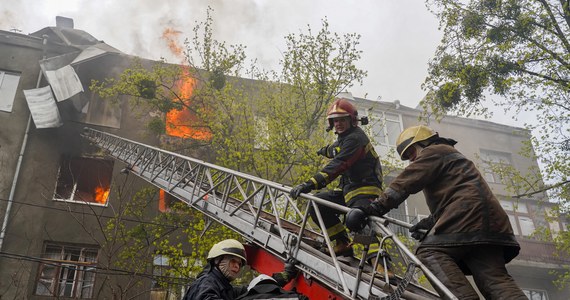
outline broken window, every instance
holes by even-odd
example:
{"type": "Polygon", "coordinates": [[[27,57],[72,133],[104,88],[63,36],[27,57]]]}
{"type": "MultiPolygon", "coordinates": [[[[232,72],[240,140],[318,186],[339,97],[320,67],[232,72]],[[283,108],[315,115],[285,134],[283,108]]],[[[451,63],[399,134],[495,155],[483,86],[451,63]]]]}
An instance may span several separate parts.
{"type": "Polygon", "coordinates": [[[8,72],[0,70],[0,111],[11,112],[20,77],[19,73],[8,72]]]}
{"type": "Polygon", "coordinates": [[[61,161],[56,189],[54,197],[55,200],[71,201],[94,204],[106,205],[110,189],[113,166],[113,161],[99,158],[77,157],[72,157],[64,156],[61,161]]]}
{"type": "Polygon", "coordinates": [[[42,255],[42,261],[38,269],[38,274],[36,284],[35,295],[77,298],[91,298],[93,294],[96,266],[97,262],[98,250],[95,246],[87,247],[46,243],[44,251],[42,255]]]}

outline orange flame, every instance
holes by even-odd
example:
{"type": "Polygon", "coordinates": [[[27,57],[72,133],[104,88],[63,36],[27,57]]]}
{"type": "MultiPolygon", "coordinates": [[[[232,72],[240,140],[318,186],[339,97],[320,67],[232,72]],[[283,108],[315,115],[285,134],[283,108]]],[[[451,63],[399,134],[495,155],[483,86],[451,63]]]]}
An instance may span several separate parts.
{"type": "MultiPolygon", "coordinates": [[[[207,141],[211,139],[211,133],[209,130],[195,126],[203,123],[195,113],[185,107],[181,110],[173,109],[166,114],[166,131],[167,135],[183,138],[189,138],[198,140],[207,141]]],[[[188,67],[184,67],[182,79],[177,84],[180,97],[186,106],[190,106],[190,99],[192,95],[195,84],[195,80],[191,76],[188,67]]],[[[166,41],[171,52],[177,56],[183,58],[183,47],[178,44],[177,40],[181,32],[167,27],[163,32],[162,37],[166,41]]],[[[177,98],[175,101],[179,101],[177,98]]]]}
{"type": "Polygon", "coordinates": [[[178,44],[177,39],[181,33],[181,31],[175,30],[170,28],[166,28],[163,32],[162,37],[165,40],[170,51],[178,57],[183,57],[183,47],[178,44]]]}
{"type": "Polygon", "coordinates": [[[159,192],[159,204],[158,208],[160,212],[166,212],[168,208],[166,202],[166,192],[162,189],[160,189],[159,192]]]}
{"type": "MultiPolygon", "coordinates": [[[[207,141],[211,139],[211,132],[205,128],[196,127],[196,125],[202,123],[202,122],[198,116],[187,108],[183,108],[182,110],[173,109],[166,114],[166,133],[169,135],[184,138],[189,138],[203,141],[207,141]]],[[[185,105],[189,105],[195,82],[193,78],[188,75],[188,71],[184,71],[185,75],[183,77],[178,83],[180,98],[183,99],[185,105]]]]}
{"type": "Polygon", "coordinates": [[[109,195],[110,189],[108,188],[106,189],[100,186],[99,186],[95,188],[95,192],[94,199],[97,203],[105,204],[107,201],[109,195]]]}

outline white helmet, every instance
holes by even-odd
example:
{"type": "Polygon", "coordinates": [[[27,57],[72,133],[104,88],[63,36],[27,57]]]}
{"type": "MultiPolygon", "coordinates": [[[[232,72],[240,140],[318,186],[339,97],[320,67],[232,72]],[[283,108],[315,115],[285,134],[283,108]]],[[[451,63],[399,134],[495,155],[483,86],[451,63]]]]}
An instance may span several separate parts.
{"type": "Polygon", "coordinates": [[[246,257],[246,253],[243,244],[238,241],[234,239],[227,239],[214,244],[208,253],[207,260],[209,260],[225,255],[231,255],[240,258],[243,262],[244,266],[247,262],[246,257]]]}
{"type": "Polygon", "coordinates": [[[249,291],[258,284],[259,284],[263,282],[267,283],[267,281],[271,281],[273,283],[277,283],[277,281],[272,277],[265,274],[261,274],[253,279],[250,283],[247,288],[247,291],[249,291]]]}

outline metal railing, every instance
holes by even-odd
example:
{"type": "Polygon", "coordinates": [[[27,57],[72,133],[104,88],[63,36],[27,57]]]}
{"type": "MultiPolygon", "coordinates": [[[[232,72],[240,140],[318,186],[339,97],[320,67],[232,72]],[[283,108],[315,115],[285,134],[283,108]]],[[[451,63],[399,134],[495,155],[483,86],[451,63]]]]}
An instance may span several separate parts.
{"type": "MultiPolygon", "coordinates": [[[[262,247],[271,253],[284,259],[294,257],[298,262],[298,267],[306,277],[312,277],[348,299],[368,299],[385,297],[412,299],[439,299],[438,294],[412,282],[406,290],[400,287],[398,297],[385,290],[390,283],[388,275],[383,282],[376,277],[376,266],[364,268],[365,260],[361,259],[357,268],[350,268],[336,257],[330,240],[324,225],[317,205],[329,206],[343,213],[348,212],[349,208],[329,202],[308,194],[302,194],[296,201],[289,196],[290,187],[161,149],[122,138],[118,136],[89,128],[84,129],[83,136],[107,151],[110,156],[125,163],[128,170],[143,179],[173,195],[212,219],[237,232],[250,242],[262,247]],[[313,220],[319,227],[311,226],[308,213],[310,205],[315,208],[317,220],[313,220]]],[[[421,270],[439,293],[450,299],[456,299],[449,291],[413,254],[388,227],[388,224],[409,228],[411,224],[388,217],[382,218],[372,217],[368,227],[382,244],[388,239],[392,241],[397,249],[413,268],[408,274],[421,270]]],[[[376,265],[382,260],[378,258],[376,265]]]]}

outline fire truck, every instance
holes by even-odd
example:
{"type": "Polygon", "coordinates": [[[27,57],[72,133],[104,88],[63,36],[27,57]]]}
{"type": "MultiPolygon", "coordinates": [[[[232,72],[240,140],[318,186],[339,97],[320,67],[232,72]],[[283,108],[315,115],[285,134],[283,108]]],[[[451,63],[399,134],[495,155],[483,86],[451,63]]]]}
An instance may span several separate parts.
{"type": "Polygon", "coordinates": [[[294,259],[300,274],[285,286],[313,299],[457,299],[413,254],[390,228],[389,224],[409,228],[411,224],[388,217],[370,217],[367,228],[353,237],[355,243],[362,244],[361,259],[336,257],[317,205],[329,206],[341,212],[347,213],[349,208],[328,202],[307,193],[294,200],[288,195],[291,187],[147,145],[94,129],[85,128],[82,136],[106,151],[108,155],[125,164],[128,171],[174,196],[205,215],[213,222],[217,222],[241,235],[246,243],[248,263],[252,269],[264,274],[270,274],[283,270],[284,263],[289,259],[294,259]],[[372,266],[365,259],[371,243],[380,243],[380,250],[372,266]],[[401,274],[389,272],[390,259],[397,256],[403,266],[401,274]],[[309,221],[309,206],[315,207],[316,220],[309,221]],[[426,278],[431,284],[429,288],[419,284],[418,278],[426,278]]]}

